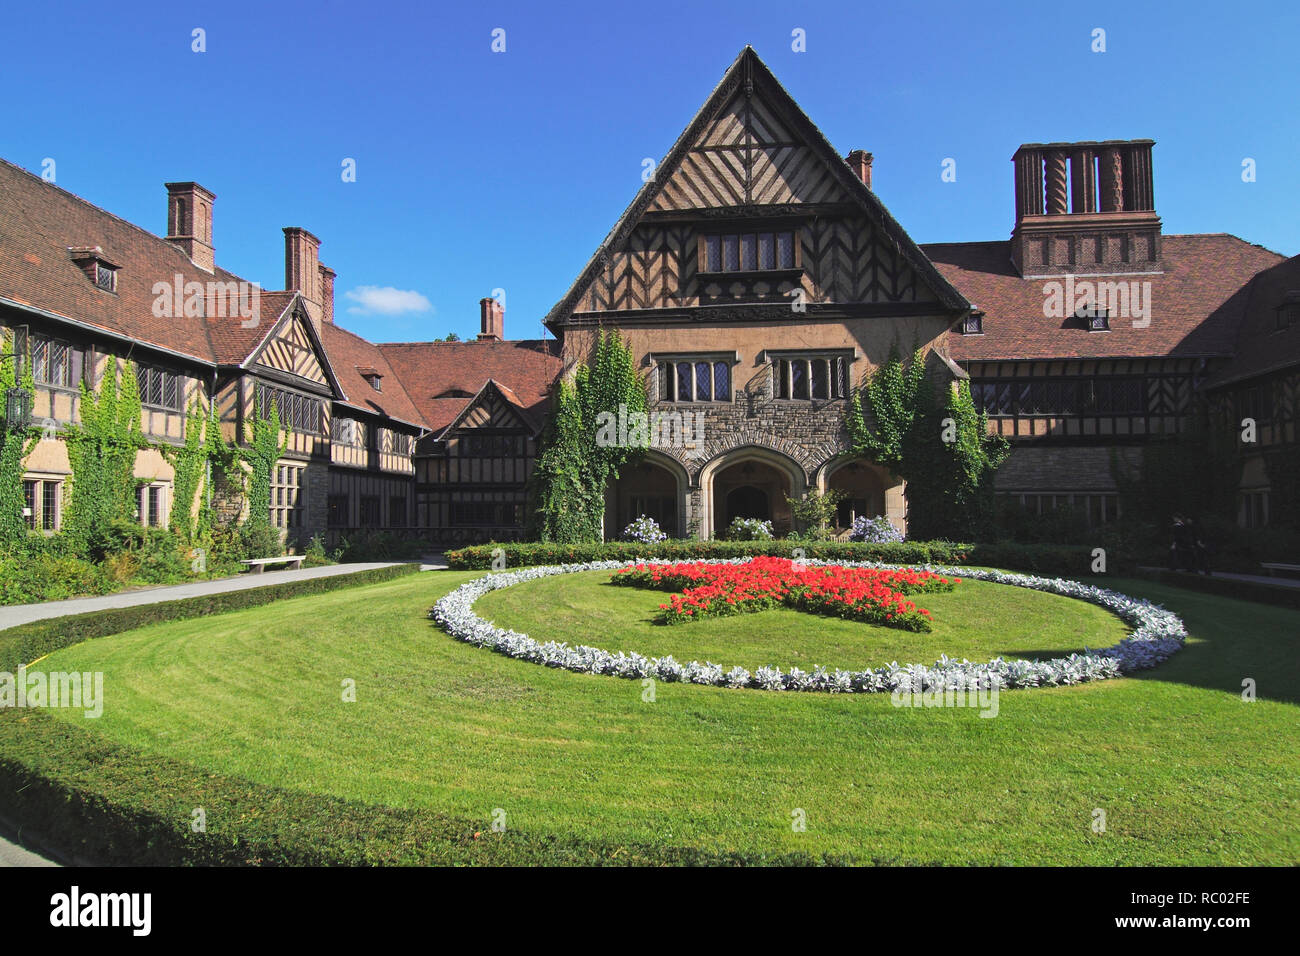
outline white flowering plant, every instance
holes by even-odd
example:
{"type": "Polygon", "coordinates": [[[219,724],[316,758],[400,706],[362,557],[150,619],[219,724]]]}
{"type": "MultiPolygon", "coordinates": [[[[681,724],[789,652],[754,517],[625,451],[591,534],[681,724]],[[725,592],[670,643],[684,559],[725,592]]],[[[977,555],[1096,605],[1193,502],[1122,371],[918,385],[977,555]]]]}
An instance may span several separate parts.
{"type": "Polygon", "coordinates": [[[620,538],[625,541],[652,544],[668,540],[668,535],[663,531],[655,520],[645,515],[641,515],[625,527],[620,538]]]}
{"type": "Polygon", "coordinates": [[[735,517],[726,531],[726,538],[730,540],[752,541],[757,540],[773,540],[775,536],[771,521],[754,518],[745,518],[735,517]]]}
{"type": "Polygon", "coordinates": [[[900,531],[884,516],[871,517],[860,515],[854,519],[849,536],[850,541],[876,543],[905,542],[905,535],[900,531]]]}

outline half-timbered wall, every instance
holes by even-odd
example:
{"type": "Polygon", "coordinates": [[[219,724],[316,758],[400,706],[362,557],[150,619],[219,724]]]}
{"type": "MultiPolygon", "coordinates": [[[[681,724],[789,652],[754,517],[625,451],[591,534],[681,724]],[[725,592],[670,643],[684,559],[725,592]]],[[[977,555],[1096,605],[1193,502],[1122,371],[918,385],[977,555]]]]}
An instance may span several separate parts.
{"type": "Polygon", "coordinates": [[[1081,360],[1077,361],[968,363],[972,391],[977,407],[988,414],[990,432],[1014,441],[1089,443],[1143,440],[1148,436],[1176,434],[1184,428],[1199,380],[1198,359],[1081,360]]]}

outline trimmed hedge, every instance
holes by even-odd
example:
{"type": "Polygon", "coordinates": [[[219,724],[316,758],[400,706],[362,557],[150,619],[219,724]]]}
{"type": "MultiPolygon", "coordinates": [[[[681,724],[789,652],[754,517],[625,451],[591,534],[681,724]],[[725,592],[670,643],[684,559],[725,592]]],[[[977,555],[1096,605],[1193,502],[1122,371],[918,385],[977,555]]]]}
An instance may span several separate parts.
{"type": "Polygon", "coordinates": [[[54,651],[86,640],[123,632],[152,624],[193,618],[264,605],[278,600],[384,582],[419,571],[419,564],[404,564],[347,574],[323,577],[178,600],[41,620],[0,631],[0,671],[15,673],[17,668],[54,651]]]}
{"type": "Polygon", "coordinates": [[[905,863],[910,861],[833,855],[737,853],[664,845],[600,843],[577,836],[543,834],[514,829],[493,833],[487,821],[465,820],[429,810],[380,806],[264,785],[219,774],[123,745],[44,713],[8,711],[0,715],[0,811],[43,839],[58,834],[53,850],[75,862],[103,865],[667,865],[828,865],[905,863]],[[195,809],[203,808],[207,832],[194,833],[191,826],[195,809]]]}
{"type": "MultiPolygon", "coordinates": [[[[883,543],[777,540],[773,541],[675,540],[654,544],[615,542],[570,545],[547,543],[489,543],[446,552],[450,568],[460,570],[491,570],[494,550],[503,550],[507,568],[614,560],[706,560],[761,555],[793,557],[794,548],[803,548],[803,556],[809,559],[871,561],[910,565],[925,564],[990,566],[1029,573],[1076,576],[1091,575],[1092,549],[1088,546],[1001,544],[968,544],[939,541],[916,541],[883,543]]],[[[1112,556],[1107,571],[1113,573],[1125,563],[1112,556]]]]}

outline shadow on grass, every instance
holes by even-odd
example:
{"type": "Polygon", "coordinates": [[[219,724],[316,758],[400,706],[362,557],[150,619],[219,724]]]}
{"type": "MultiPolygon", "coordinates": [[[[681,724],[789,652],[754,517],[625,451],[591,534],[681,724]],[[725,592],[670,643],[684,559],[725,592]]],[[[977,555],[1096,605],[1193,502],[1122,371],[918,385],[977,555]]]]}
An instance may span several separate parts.
{"type": "Polygon", "coordinates": [[[1254,680],[1257,699],[1300,705],[1300,612],[1278,606],[1224,597],[1136,579],[1124,579],[1107,585],[1115,590],[1161,604],[1181,617],[1187,626],[1190,638],[1184,648],[1160,666],[1131,674],[1134,680],[1168,682],[1242,695],[1244,680],[1254,680]]]}

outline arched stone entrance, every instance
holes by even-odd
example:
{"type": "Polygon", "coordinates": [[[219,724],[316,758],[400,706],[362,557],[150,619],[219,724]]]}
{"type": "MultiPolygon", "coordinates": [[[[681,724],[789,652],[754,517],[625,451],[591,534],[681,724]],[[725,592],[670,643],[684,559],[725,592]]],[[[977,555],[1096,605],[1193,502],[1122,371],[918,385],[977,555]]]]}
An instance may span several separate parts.
{"type": "Polygon", "coordinates": [[[822,467],[817,474],[816,487],[823,492],[835,490],[843,493],[844,497],[837,507],[837,530],[847,530],[856,516],[865,515],[871,517],[886,515],[899,531],[906,531],[906,514],[905,483],[883,468],[863,459],[848,459],[830,462],[822,467]]]}
{"type": "Polygon", "coordinates": [[[615,540],[629,523],[643,514],[654,519],[670,537],[684,537],[686,533],[685,510],[685,494],[688,482],[685,470],[677,461],[651,449],[639,461],[621,466],[619,478],[610,484],[606,491],[605,540],[615,540]]]}
{"type": "Polygon", "coordinates": [[[782,536],[792,530],[791,512],[786,498],[801,496],[806,486],[804,472],[796,462],[781,453],[756,446],[748,446],[725,453],[706,464],[700,472],[701,535],[711,538],[721,538],[735,517],[770,520],[777,535],[782,536]]]}

